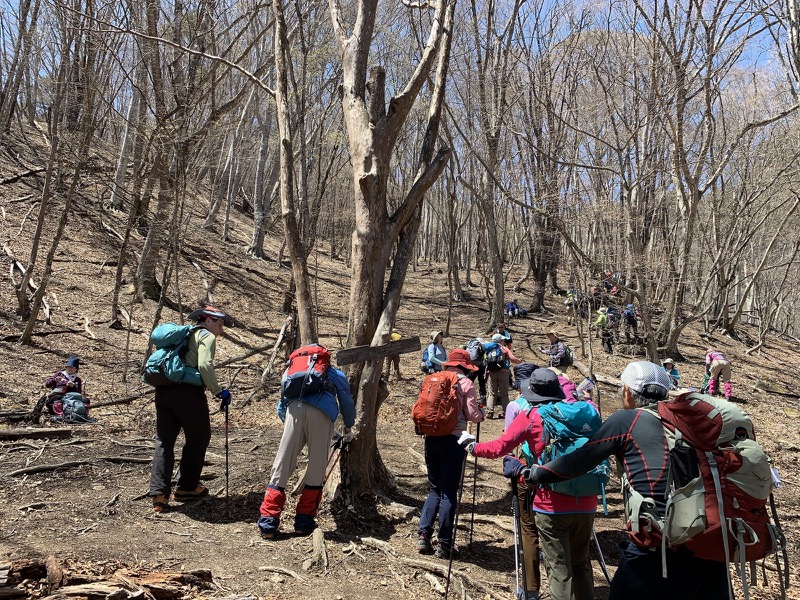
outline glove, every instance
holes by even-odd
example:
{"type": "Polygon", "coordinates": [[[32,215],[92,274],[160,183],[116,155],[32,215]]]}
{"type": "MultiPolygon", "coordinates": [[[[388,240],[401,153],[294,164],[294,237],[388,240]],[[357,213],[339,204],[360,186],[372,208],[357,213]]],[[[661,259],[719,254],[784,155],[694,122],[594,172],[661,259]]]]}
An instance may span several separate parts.
{"type": "Polygon", "coordinates": [[[511,479],[517,479],[527,468],[526,464],[511,455],[508,455],[503,458],[503,475],[511,479]]]}
{"type": "Polygon", "coordinates": [[[232,396],[228,389],[224,389],[216,396],[221,400],[220,407],[220,411],[224,411],[225,408],[231,404],[232,396]]]}
{"type": "Polygon", "coordinates": [[[466,450],[469,450],[469,446],[474,445],[476,440],[475,436],[467,431],[464,431],[461,435],[458,440],[459,445],[466,450]]]}
{"type": "Polygon", "coordinates": [[[354,435],[351,429],[352,428],[345,428],[343,438],[343,442],[345,445],[350,443],[354,440],[354,435]]]}
{"type": "Polygon", "coordinates": [[[344,435],[336,431],[333,437],[331,447],[333,449],[343,449],[347,445],[352,442],[354,437],[352,432],[349,428],[345,428],[344,435]]]}

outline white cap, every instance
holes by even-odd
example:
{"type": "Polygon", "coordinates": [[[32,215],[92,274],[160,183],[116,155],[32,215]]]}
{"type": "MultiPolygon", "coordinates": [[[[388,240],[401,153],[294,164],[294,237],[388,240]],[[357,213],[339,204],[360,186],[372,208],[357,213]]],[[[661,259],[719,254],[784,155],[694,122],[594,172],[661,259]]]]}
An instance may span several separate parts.
{"type": "Polygon", "coordinates": [[[502,334],[496,333],[491,337],[492,342],[500,342],[505,340],[506,339],[502,334]]]}
{"type": "Polygon", "coordinates": [[[623,372],[620,377],[621,381],[633,390],[637,392],[642,393],[645,387],[649,385],[655,385],[661,387],[667,392],[670,388],[670,380],[668,375],[664,369],[654,363],[647,361],[638,361],[629,363],[623,372]]]}

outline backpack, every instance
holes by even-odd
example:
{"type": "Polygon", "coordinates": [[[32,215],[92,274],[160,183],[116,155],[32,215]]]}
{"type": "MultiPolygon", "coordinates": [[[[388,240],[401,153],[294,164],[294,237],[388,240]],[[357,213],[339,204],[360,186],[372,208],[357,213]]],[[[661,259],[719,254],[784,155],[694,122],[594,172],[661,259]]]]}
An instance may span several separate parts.
{"type": "Polygon", "coordinates": [[[736,405],[707,395],[688,392],[668,401],[659,402],[656,409],[645,409],[660,418],[664,428],[670,459],[665,514],[659,516],[653,499],[644,497],[633,489],[623,474],[626,523],[632,540],[642,546],[684,546],[700,559],[736,564],[746,592],[747,582],[745,562],[758,560],[785,548],[785,539],[779,525],[772,497],[773,482],[769,459],[755,439],[751,418],[736,405]],[[767,506],[769,501],[772,511],[772,521],[767,506]]]}
{"type": "Polygon", "coordinates": [[[563,366],[572,366],[574,363],[574,353],[572,348],[568,345],[564,344],[565,350],[563,361],[563,366]]]}
{"type": "Polygon", "coordinates": [[[484,359],[484,345],[482,341],[476,338],[469,341],[466,345],[466,349],[469,353],[470,359],[474,366],[480,365],[484,359]]]}
{"type": "Polygon", "coordinates": [[[428,375],[422,384],[418,398],[413,407],[411,414],[417,433],[421,435],[442,436],[452,433],[457,426],[460,407],[455,388],[461,375],[450,371],[443,371],[428,375]]]}
{"type": "Polygon", "coordinates": [[[74,392],[65,393],[57,402],[54,402],[54,412],[56,415],[52,420],[56,422],[71,423],[82,423],[95,422],[88,416],[88,403],[81,394],[74,392]]]}
{"type": "Polygon", "coordinates": [[[420,370],[424,373],[429,374],[433,372],[433,366],[429,359],[429,352],[428,352],[430,345],[427,345],[423,350],[421,358],[420,366],[420,370]]]}
{"type": "Polygon", "coordinates": [[[156,349],[147,360],[142,370],[141,377],[143,382],[156,387],[178,383],[188,383],[199,386],[203,385],[199,371],[195,368],[186,365],[184,359],[188,346],[188,340],[197,327],[193,325],[187,325],[181,326],[174,323],[163,323],[154,328],[150,336],[150,340],[156,349]]]}
{"type": "Polygon", "coordinates": [[[289,400],[300,399],[304,396],[330,389],[327,377],[327,370],[330,365],[331,353],[324,347],[318,344],[311,344],[297,349],[290,354],[286,367],[281,379],[281,395],[283,399],[289,400]]]}
{"type": "MultiPolygon", "coordinates": [[[[573,402],[559,402],[542,405],[537,409],[543,424],[545,447],[538,461],[542,466],[559,457],[572,452],[583,446],[586,442],[601,426],[602,420],[594,406],[584,400],[573,402]]],[[[574,479],[547,485],[553,491],[570,496],[579,497],[602,495],[605,510],[605,488],[610,476],[610,462],[606,459],[588,472],[574,479]]]]}
{"type": "Polygon", "coordinates": [[[508,367],[508,362],[499,343],[495,342],[491,342],[484,345],[484,362],[488,371],[497,371],[508,367]]]}
{"type": "Polygon", "coordinates": [[[626,323],[627,324],[631,325],[636,324],[636,314],[635,309],[627,308],[622,313],[626,323]]]}

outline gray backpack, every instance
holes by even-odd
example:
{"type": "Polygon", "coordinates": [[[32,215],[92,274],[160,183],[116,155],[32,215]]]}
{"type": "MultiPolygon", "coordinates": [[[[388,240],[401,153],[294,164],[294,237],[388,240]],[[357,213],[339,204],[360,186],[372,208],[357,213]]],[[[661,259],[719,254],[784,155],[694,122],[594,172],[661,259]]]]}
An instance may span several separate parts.
{"type": "Polygon", "coordinates": [[[57,419],[62,422],[77,423],[84,423],[93,421],[89,417],[86,402],[82,395],[76,392],[71,392],[64,395],[62,399],[61,398],[63,414],[57,419]]]}

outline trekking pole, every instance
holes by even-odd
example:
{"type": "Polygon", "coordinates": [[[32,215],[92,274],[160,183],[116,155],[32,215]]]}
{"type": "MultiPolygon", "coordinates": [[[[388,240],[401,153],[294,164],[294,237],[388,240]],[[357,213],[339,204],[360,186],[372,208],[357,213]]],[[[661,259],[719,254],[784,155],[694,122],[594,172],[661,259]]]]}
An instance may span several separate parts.
{"type": "Polygon", "coordinates": [[[606,562],[604,558],[600,544],[594,528],[592,528],[592,537],[597,555],[598,562],[608,584],[611,585],[611,578],[608,571],[606,562]]]}
{"type": "Polygon", "coordinates": [[[455,512],[450,551],[446,581],[444,599],[447,600],[449,594],[453,557],[455,546],[455,542],[462,497],[463,493],[463,486],[467,460],[467,455],[465,452],[462,464],[462,471],[459,486],[458,497],[458,501],[455,512]]]}
{"type": "Polygon", "coordinates": [[[226,403],[225,408],[225,481],[226,505],[226,517],[230,519],[229,489],[229,407],[226,403]]]}
{"type": "MultiPolygon", "coordinates": [[[[474,456],[473,478],[472,501],[471,519],[470,521],[469,540],[468,547],[470,551],[472,550],[473,536],[475,511],[476,499],[477,477],[477,469],[478,457],[474,456]]],[[[475,444],[479,443],[480,439],[480,428],[481,424],[479,421],[476,426],[476,435],[475,444]]]]}
{"type": "Polygon", "coordinates": [[[524,549],[521,538],[521,523],[520,506],[518,492],[518,482],[516,478],[511,478],[512,498],[512,507],[514,538],[514,547],[516,586],[516,598],[527,598],[527,584],[524,560],[524,549]],[[520,568],[522,573],[522,587],[520,587],[520,568]]]}

